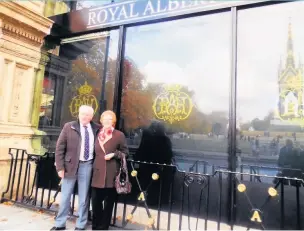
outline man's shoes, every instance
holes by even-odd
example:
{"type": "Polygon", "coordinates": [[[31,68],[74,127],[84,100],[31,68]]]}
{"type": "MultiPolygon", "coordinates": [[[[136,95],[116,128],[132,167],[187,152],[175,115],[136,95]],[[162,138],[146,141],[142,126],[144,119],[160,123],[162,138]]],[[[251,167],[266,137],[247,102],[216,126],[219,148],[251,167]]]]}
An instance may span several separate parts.
{"type": "Polygon", "coordinates": [[[54,226],[54,228],[53,226],[51,230],[65,230],[67,228],[65,227],[58,227],[54,226]]]}
{"type": "Polygon", "coordinates": [[[75,230],[85,230],[85,228],[80,228],[76,227],[75,230]]]}

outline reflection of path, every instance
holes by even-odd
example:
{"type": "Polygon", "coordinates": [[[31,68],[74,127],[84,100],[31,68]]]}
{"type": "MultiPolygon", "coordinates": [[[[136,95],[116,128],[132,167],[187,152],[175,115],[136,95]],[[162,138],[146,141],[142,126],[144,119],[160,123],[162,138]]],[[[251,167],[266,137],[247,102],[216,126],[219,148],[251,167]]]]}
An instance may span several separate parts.
{"type": "MultiPolygon", "coordinates": [[[[246,173],[256,174],[263,175],[272,176],[276,176],[279,172],[275,169],[268,169],[267,170],[267,166],[265,166],[266,168],[259,168],[261,169],[255,168],[254,167],[253,172],[250,172],[250,168],[248,167],[243,167],[243,172],[246,173]]],[[[177,159],[176,162],[180,170],[185,171],[189,171],[189,168],[192,167],[192,166],[194,162],[181,160],[182,159],[177,159]]],[[[204,166],[204,164],[200,163],[199,162],[197,169],[198,173],[204,173],[205,169],[207,174],[213,174],[213,171],[218,168],[217,167],[213,168],[214,167],[210,165],[208,166],[204,166]]],[[[261,182],[265,183],[272,184],[273,180],[273,178],[259,177],[261,181],[261,182]]],[[[227,167],[227,162],[225,165],[222,161],[222,165],[217,165],[221,163],[217,161],[214,165],[222,167],[227,167]]],[[[244,180],[250,180],[250,176],[244,176],[244,180]]],[[[240,167],[238,167],[236,171],[239,172],[241,171],[240,167]]],[[[243,163],[246,164],[250,165],[250,163],[243,163]]],[[[274,166],[268,166],[269,167],[276,167],[274,166]]],[[[257,181],[257,178],[256,180],[253,181],[257,181]]],[[[254,178],[253,176],[252,179],[254,178]]]]}

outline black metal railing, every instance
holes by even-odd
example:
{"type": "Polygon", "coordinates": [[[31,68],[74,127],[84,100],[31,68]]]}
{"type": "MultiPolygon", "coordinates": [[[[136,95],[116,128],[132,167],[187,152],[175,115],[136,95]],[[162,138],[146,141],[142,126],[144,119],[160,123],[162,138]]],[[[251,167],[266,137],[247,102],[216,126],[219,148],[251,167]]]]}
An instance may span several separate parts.
{"type": "MultiPolygon", "coordinates": [[[[205,229],[222,229],[224,225],[228,225],[232,229],[241,226],[249,228],[274,229],[302,229],[301,223],[303,206],[300,199],[301,186],[303,185],[303,180],[299,178],[276,175],[271,176],[259,173],[258,169],[266,166],[254,166],[246,165],[240,166],[240,172],[229,172],[226,167],[212,166],[212,172],[208,173],[204,170],[210,167],[209,163],[204,161],[194,162],[187,171],[182,171],[175,165],[166,165],[128,160],[128,167],[132,184],[132,193],[118,196],[114,209],[112,225],[120,228],[131,229],[143,229],[147,226],[153,229],[187,229],[192,230],[205,229]],[[234,193],[228,193],[229,185],[233,185],[232,189],[234,193]],[[199,165],[203,165],[203,173],[199,173],[199,165]],[[229,211],[233,211],[231,220],[228,215],[229,211]],[[292,181],[294,184],[286,184],[286,181],[292,181]],[[265,184],[260,182],[270,182],[265,184]]],[[[1,202],[9,201],[26,206],[56,213],[57,209],[54,202],[58,201],[60,190],[59,180],[54,164],[54,153],[46,153],[44,156],[29,154],[24,150],[10,148],[9,153],[11,159],[9,175],[6,190],[2,194],[1,202]]],[[[70,216],[75,216],[77,193],[76,185],[71,206],[70,216]]],[[[278,171],[282,171],[282,168],[274,168],[278,171]]]]}

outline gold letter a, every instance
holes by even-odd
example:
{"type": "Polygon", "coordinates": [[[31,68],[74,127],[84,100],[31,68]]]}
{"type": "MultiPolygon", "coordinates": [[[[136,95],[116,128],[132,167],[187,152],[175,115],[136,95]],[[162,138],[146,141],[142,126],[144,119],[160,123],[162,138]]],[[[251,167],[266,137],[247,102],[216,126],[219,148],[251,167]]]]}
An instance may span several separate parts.
{"type": "Polygon", "coordinates": [[[257,222],[261,223],[262,221],[259,213],[256,209],[253,213],[252,218],[251,216],[251,221],[256,222],[257,222]]]}

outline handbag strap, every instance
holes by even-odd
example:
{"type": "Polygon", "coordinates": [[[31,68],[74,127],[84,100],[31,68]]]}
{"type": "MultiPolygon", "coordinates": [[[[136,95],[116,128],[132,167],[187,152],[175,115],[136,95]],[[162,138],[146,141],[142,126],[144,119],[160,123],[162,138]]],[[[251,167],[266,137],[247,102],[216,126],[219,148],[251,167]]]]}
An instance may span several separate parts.
{"type": "Polygon", "coordinates": [[[122,158],[122,165],[125,170],[127,170],[127,165],[125,155],[123,155],[122,158]]]}
{"type": "Polygon", "coordinates": [[[122,154],[121,157],[121,166],[120,171],[123,170],[126,172],[126,181],[129,181],[129,178],[127,168],[127,164],[126,160],[125,155],[124,153],[120,153],[122,154]]]}

